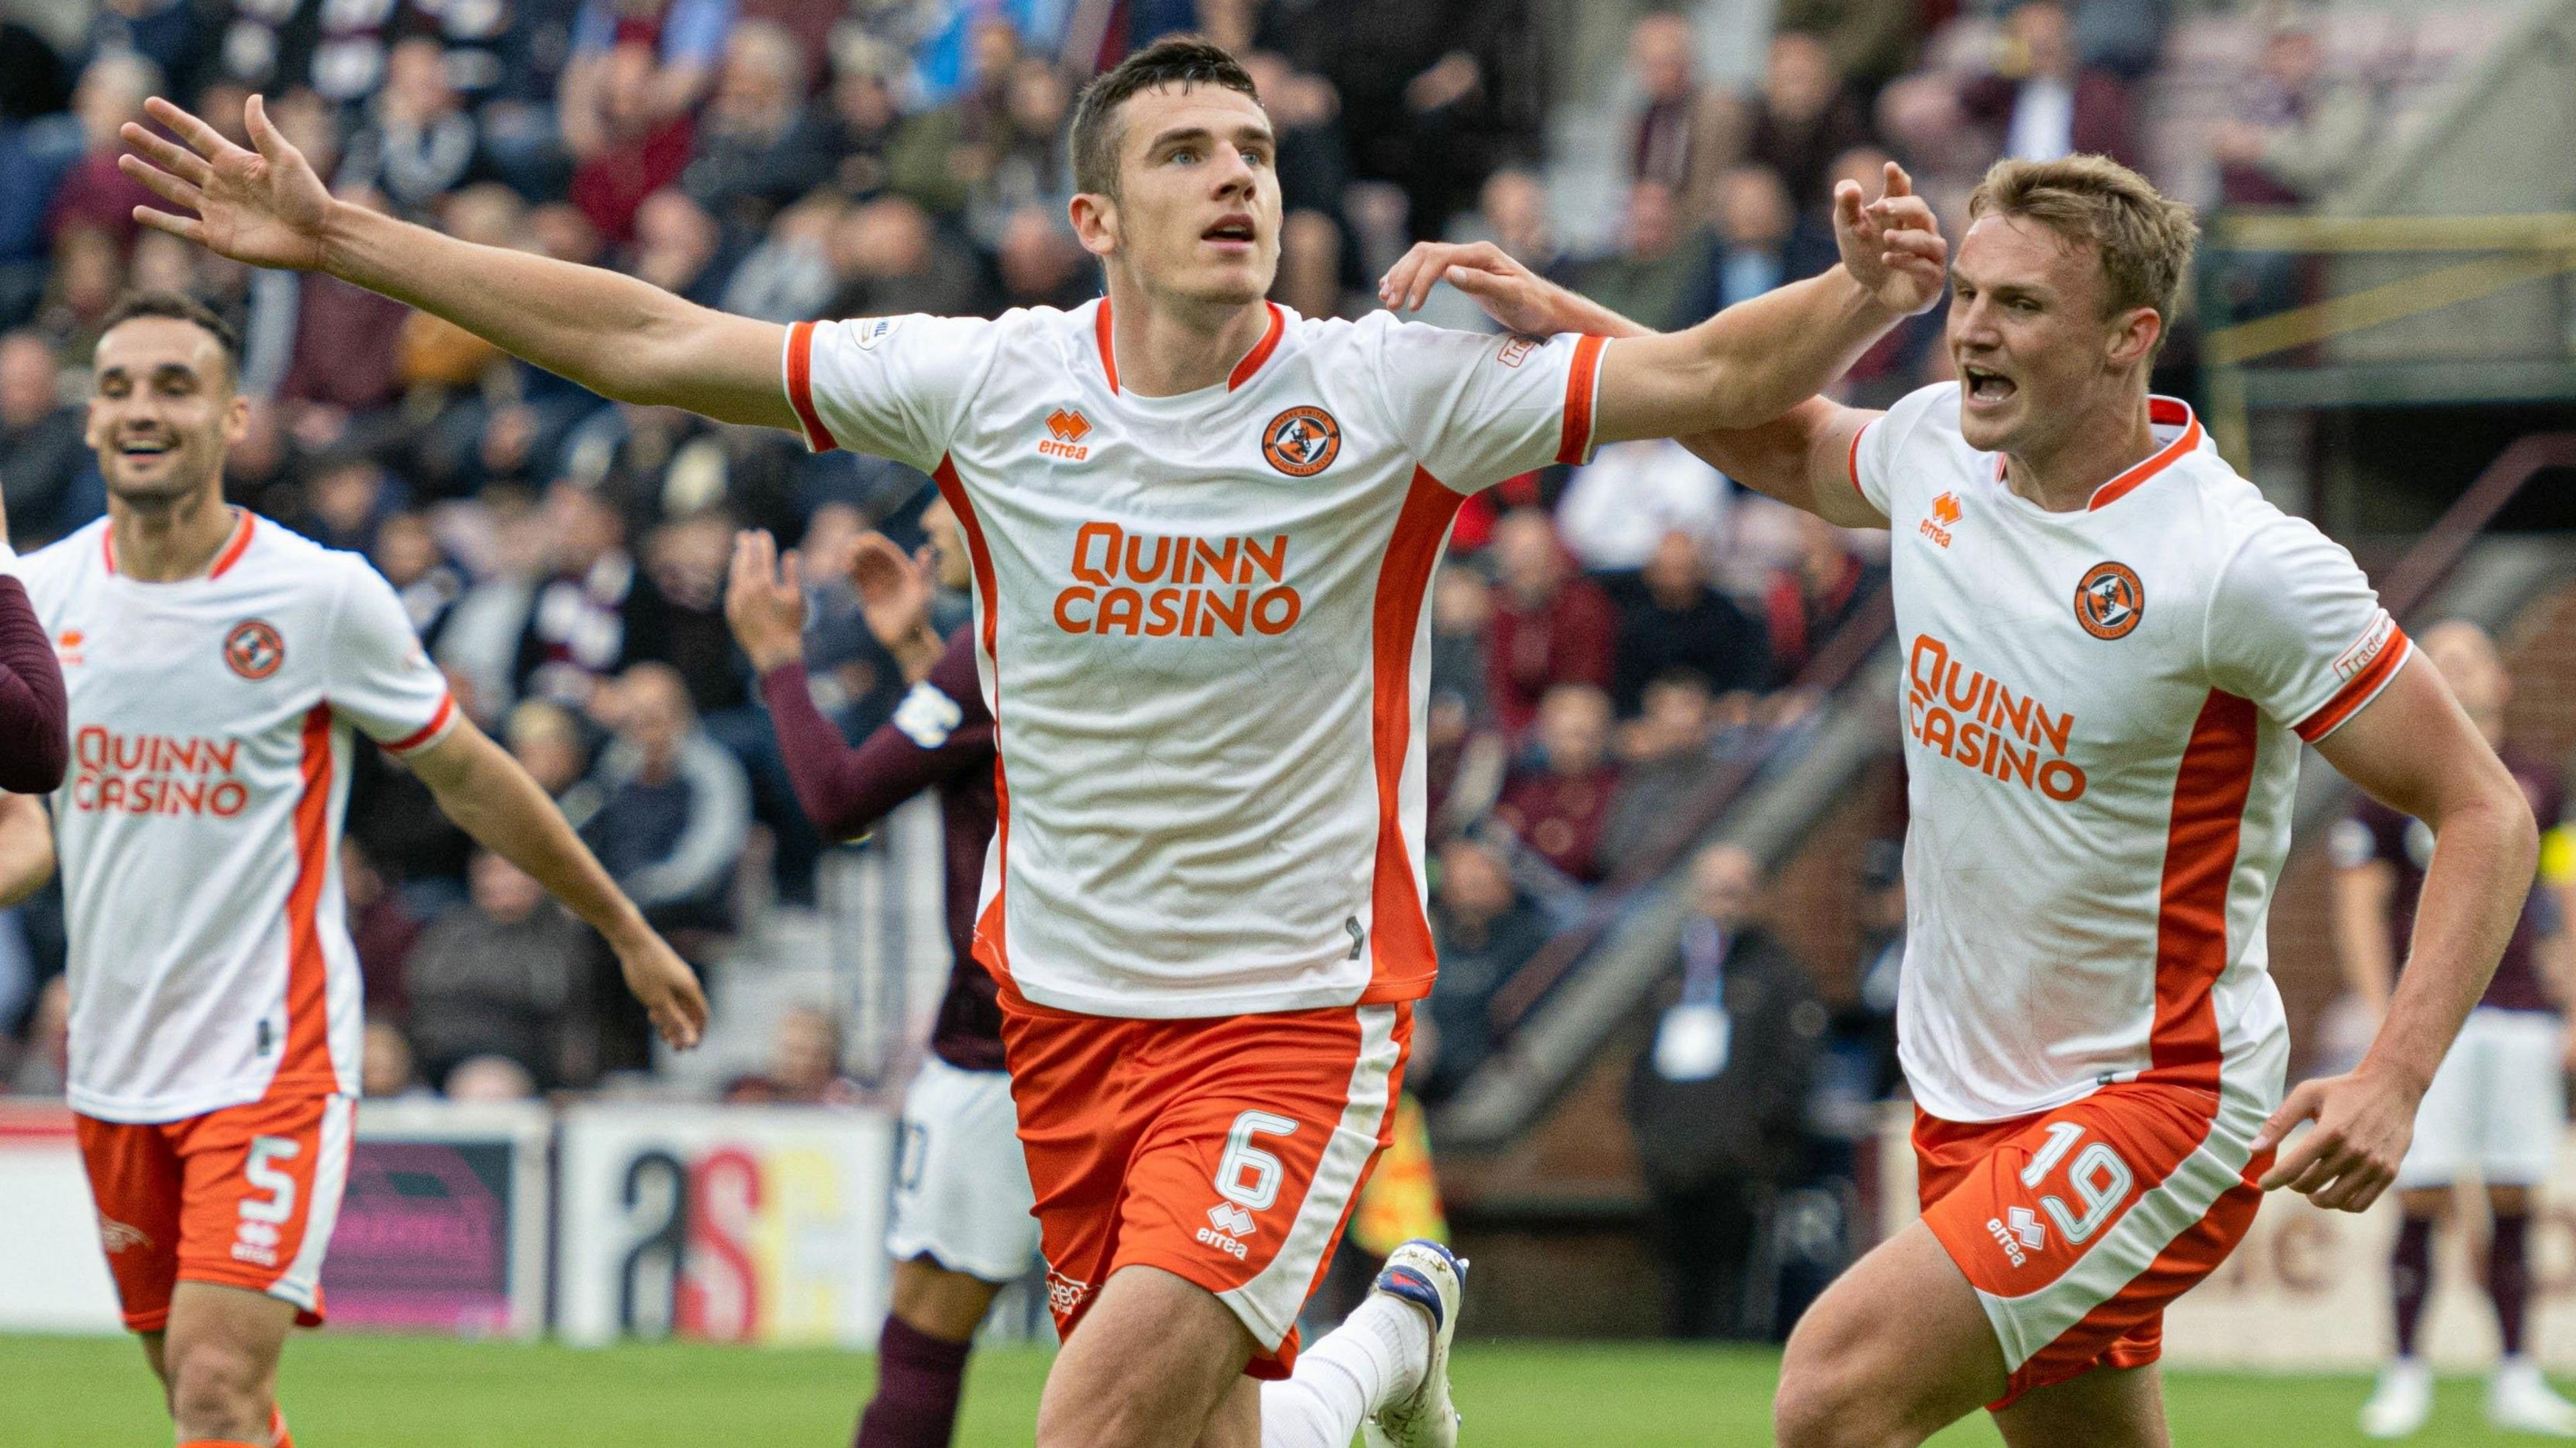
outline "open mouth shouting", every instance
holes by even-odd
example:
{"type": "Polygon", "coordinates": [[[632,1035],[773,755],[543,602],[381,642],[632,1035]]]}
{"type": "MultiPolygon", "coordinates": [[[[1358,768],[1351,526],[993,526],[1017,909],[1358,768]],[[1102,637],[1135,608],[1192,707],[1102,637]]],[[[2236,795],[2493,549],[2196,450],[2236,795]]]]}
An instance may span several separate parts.
{"type": "Polygon", "coordinates": [[[1963,363],[1960,370],[1963,393],[1972,408],[1995,408],[2006,403],[2017,394],[2018,386],[2014,380],[2000,371],[1972,364],[1963,363]]]}

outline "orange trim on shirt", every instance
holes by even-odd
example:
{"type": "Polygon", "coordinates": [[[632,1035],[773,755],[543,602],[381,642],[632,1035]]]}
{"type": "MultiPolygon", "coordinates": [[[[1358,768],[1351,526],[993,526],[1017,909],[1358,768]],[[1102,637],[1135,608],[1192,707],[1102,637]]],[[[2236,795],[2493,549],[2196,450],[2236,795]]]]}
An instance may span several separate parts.
{"type": "Polygon", "coordinates": [[[990,552],[977,514],[950,456],[943,455],[932,474],[939,491],[957,518],[969,552],[978,605],[978,642],[991,678],[996,816],[995,888],[992,899],[978,917],[972,932],[978,961],[1009,991],[1010,977],[1007,957],[1005,901],[1007,889],[1011,810],[1003,743],[1002,679],[997,654],[998,595],[990,552]]]}
{"type": "Polygon", "coordinates": [[[2202,433],[2199,423],[2186,406],[2167,398],[2150,398],[2150,421],[2167,425],[2183,424],[2183,432],[2157,452],[2098,488],[2088,504],[2088,510],[2100,510],[2130,493],[2198,446],[2202,433]]]}
{"type": "Polygon", "coordinates": [[[1238,389],[1254,376],[1275,350],[1284,333],[1284,313],[1276,303],[1267,303],[1268,323],[1263,337],[1236,365],[1229,375],[1227,385],[1229,391],[1238,389]]]}
{"type": "Polygon", "coordinates": [[[429,722],[421,728],[397,741],[380,746],[388,752],[399,754],[412,750],[427,742],[445,727],[453,714],[454,698],[451,692],[443,697],[429,722]]]}
{"type": "Polygon", "coordinates": [[[1110,302],[1104,294],[1099,303],[1096,316],[1096,335],[1098,352],[1109,389],[1114,395],[1120,391],[1114,356],[1110,302]]]}
{"type": "Polygon", "coordinates": [[[2157,924],[2155,1001],[2147,1079],[2204,1091],[2214,1111],[2224,1053],[2211,990],[2228,963],[2228,906],[2257,752],[2257,709],[2247,698],[2212,690],[2199,713],[2178,770],[2171,803],[2157,924]]]}
{"type": "MultiPolygon", "coordinates": [[[[219,578],[239,561],[248,548],[255,526],[255,515],[246,508],[235,508],[236,527],[204,576],[208,580],[219,578]]],[[[114,524],[111,519],[102,529],[102,554],[104,567],[111,576],[119,573],[113,543],[114,524]]]]}
{"type": "Polygon", "coordinates": [[[1877,419],[1873,418],[1856,430],[1849,445],[1847,468],[1851,483],[1855,491],[1874,511],[1878,506],[1870,500],[1858,477],[1857,462],[1858,447],[1869,426],[1873,425],[1877,419]]]}
{"type": "Polygon", "coordinates": [[[1371,899],[1371,982],[1359,1000],[1364,1004],[1416,999],[1429,993],[1438,966],[1402,812],[1405,765],[1420,740],[1412,689],[1414,649],[1419,632],[1425,595],[1448,530],[1464,499],[1418,465],[1385,550],[1374,598],[1371,636],[1373,692],[1371,732],[1378,819],[1371,899]]]}
{"type": "Polygon", "coordinates": [[[2333,732],[2375,697],[2401,666],[2412,647],[2410,638],[2392,624],[2390,638],[2382,644],[2378,654],[2325,704],[2292,727],[2304,742],[2315,743],[2333,732]]]}
{"type": "Polygon", "coordinates": [[[240,560],[250,545],[255,528],[254,514],[242,508],[235,532],[230,540],[217,556],[206,576],[210,580],[220,578],[240,560]]]}
{"type": "Polygon", "coordinates": [[[328,1033],[327,965],[318,925],[318,912],[330,863],[329,841],[333,759],[332,714],[326,701],[307,710],[302,727],[302,787],[293,816],[297,869],[287,902],[288,945],[285,1049],[270,1089],[337,1089],[328,1033]]]}
{"type": "Polygon", "coordinates": [[[1556,462],[1572,465],[1584,462],[1592,447],[1593,419],[1599,359],[1607,338],[1586,334],[1578,340],[1569,368],[1560,442],[1556,462]]]}
{"type": "Polygon", "coordinates": [[[820,417],[811,398],[811,350],[815,323],[799,320],[789,327],[786,357],[786,384],[788,397],[810,448],[817,452],[832,451],[840,445],[820,417]]]}

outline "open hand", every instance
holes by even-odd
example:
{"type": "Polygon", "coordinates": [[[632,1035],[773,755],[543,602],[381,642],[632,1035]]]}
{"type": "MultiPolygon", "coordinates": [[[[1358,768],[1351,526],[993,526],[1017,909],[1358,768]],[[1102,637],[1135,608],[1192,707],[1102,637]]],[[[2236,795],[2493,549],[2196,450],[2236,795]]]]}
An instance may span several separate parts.
{"type": "Polygon", "coordinates": [[[932,548],[927,544],[910,556],[884,534],[872,531],[857,537],[849,562],[849,577],[860,601],[863,617],[873,636],[890,648],[929,628],[929,614],[936,590],[932,548]]]}
{"type": "Polygon", "coordinates": [[[307,159],[269,122],[259,95],[246,101],[245,126],[257,150],[247,150],[230,141],[203,120],[159,96],[146,101],[146,113],[186,143],[175,143],[131,121],[120,132],[134,152],[117,158],[120,169],[193,217],[137,206],[132,214],[139,223],[202,245],[227,258],[258,266],[311,270],[324,264],[324,238],[334,201],[307,159]]]}
{"type": "Polygon", "coordinates": [[[1530,336],[1581,329],[1576,320],[1564,315],[1561,304],[1569,295],[1535,273],[1490,241],[1469,243],[1417,242],[1383,277],[1378,290],[1381,303],[1396,311],[1415,311],[1424,305],[1434,287],[1444,279],[1471,297],[1506,329],[1530,336]]]}
{"type": "Polygon", "coordinates": [[[2286,1187],[2303,1194],[2321,1208],[2358,1212],[2370,1206],[2393,1180],[2409,1146],[2421,1090],[2384,1074],[2363,1069],[2345,1075],[2312,1079],[2295,1088],[2257,1134],[2252,1146],[2257,1153],[2277,1146],[2297,1123],[2313,1119],[2316,1124],[2257,1183],[2265,1191],[2286,1187]]]}
{"type": "Polygon", "coordinates": [[[623,977],[630,992],[644,1005],[657,1031],[674,1050],[689,1050],[699,1043],[710,1011],[695,972],[655,932],[644,928],[638,937],[617,947],[623,977]]]}
{"type": "Polygon", "coordinates": [[[802,636],[806,612],[797,553],[791,551],[781,556],[771,535],[764,530],[748,530],[738,533],[725,591],[724,611],[735,638],[758,672],[765,673],[803,657],[802,636]]]}
{"type": "Polygon", "coordinates": [[[1938,302],[1946,284],[1947,247],[1930,206],[1912,192],[1910,178],[1899,164],[1886,164],[1881,198],[1864,205],[1860,184],[1849,179],[1837,184],[1833,200],[1834,229],[1841,260],[1847,272],[1885,308],[1904,316],[1923,312],[1938,302]]]}

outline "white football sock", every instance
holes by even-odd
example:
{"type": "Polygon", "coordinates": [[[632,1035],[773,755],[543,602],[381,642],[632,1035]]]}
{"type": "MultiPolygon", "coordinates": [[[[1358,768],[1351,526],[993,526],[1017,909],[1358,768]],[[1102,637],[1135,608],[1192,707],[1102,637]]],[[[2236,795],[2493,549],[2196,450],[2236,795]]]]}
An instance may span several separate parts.
{"type": "Polygon", "coordinates": [[[1335,1330],[1299,1354],[1291,1379],[1264,1383],[1261,1392],[1262,1448],[1347,1448],[1364,1417],[1417,1390],[1428,1367],[1432,1337],[1426,1313],[1397,1298],[1374,1293],[1335,1330]]]}

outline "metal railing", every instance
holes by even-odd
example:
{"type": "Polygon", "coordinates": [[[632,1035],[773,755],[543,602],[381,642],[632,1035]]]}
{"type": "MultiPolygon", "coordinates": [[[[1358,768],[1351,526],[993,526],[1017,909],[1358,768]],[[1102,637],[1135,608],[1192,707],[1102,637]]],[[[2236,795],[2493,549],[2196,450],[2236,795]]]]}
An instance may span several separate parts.
{"type": "Polygon", "coordinates": [[[2216,215],[2197,267],[2209,425],[2221,453],[2242,472],[2250,468],[2250,413],[2257,408],[2576,399],[2576,288],[2563,279],[2576,269],[2576,212],[2480,216],[2342,216],[2248,211],[2216,215]]]}

